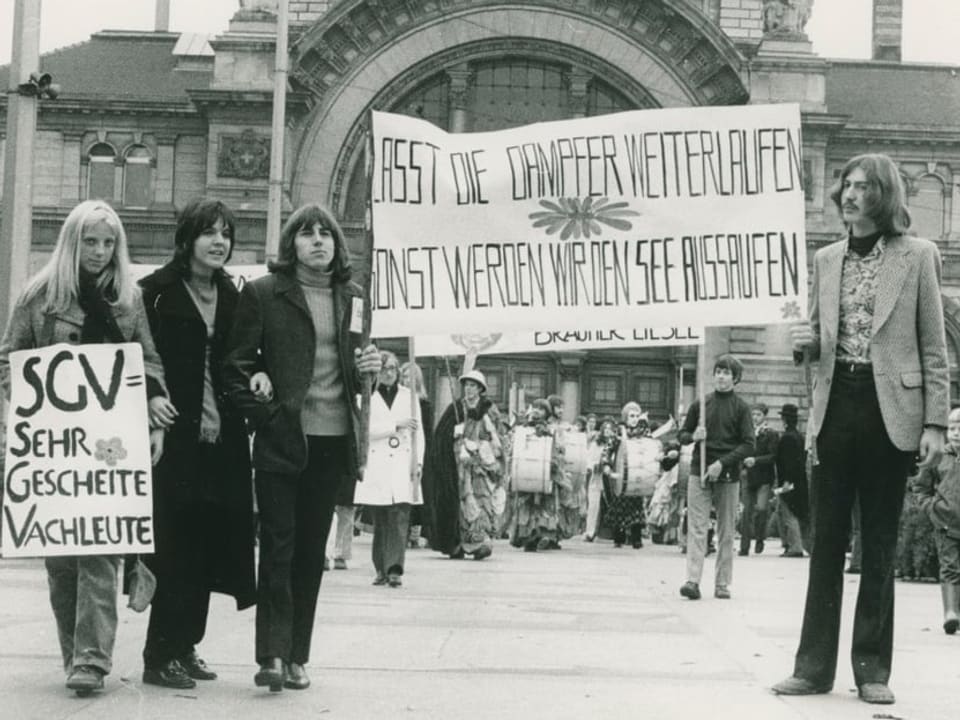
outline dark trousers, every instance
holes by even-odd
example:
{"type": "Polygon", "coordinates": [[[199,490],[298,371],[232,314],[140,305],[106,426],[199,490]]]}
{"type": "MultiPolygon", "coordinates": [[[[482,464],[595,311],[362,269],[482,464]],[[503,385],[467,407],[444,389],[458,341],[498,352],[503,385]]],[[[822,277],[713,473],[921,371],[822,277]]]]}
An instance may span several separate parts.
{"type": "Polygon", "coordinates": [[[772,490],[770,483],[750,488],[748,482],[744,482],[742,495],[743,509],[741,518],[740,539],[740,549],[744,552],[748,551],[751,539],[758,541],[765,541],[766,535],[769,501],[772,490]]]}
{"type": "Polygon", "coordinates": [[[893,446],[884,427],[871,371],[843,371],[838,364],[824,423],[817,440],[820,464],[814,478],[816,521],[804,617],[794,674],[822,685],[831,685],[835,679],[843,588],[843,568],[854,499],[859,494],[862,538],[862,565],[854,624],[851,656],[856,685],[872,682],[888,683],[891,667],[894,620],[894,568],[898,529],[906,482],[912,455],[893,446]]]}
{"type": "MultiPolygon", "coordinates": [[[[157,578],[157,587],[152,601],[143,656],[146,667],[157,667],[171,660],[188,656],[205,636],[211,588],[216,570],[216,559],[212,554],[223,544],[217,540],[227,532],[223,524],[224,513],[216,504],[205,498],[199,488],[190,496],[180,495],[168,488],[157,488],[154,500],[155,554],[144,559],[157,578]]],[[[196,458],[199,478],[211,478],[217,476],[217,465],[222,462],[222,446],[201,445],[196,458]]]]}
{"type": "Polygon", "coordinates": [[[309,658],[316,606],[324,566],[325,546],[331,523],[338,489],[348,467],[348,440],[345,436],[331,437],[307,436],[308,460],[306,468],[298,475],[291,475],[256,471],[256,489],[260,520],[260,540],[255,643],[257,663],[273,658],[305,665],[309,658]]]}
{"type": "Polygon", "coordinates": [[[402,575],[404,571],[404,562],[408,536],[411,505],[407,503],[384,506],[370,506],[374,527],[372,547],[372,559],[377,575],[384,576],[390,574],[402,575]]]}

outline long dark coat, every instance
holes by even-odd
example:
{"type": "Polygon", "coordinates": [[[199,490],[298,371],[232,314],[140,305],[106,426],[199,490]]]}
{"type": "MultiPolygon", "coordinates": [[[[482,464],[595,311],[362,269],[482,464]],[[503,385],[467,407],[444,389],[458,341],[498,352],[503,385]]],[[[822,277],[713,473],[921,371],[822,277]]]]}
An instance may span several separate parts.
{"type": "MultiPolygon", "coordinates": [[[[202,488],[213,499],[220,514],[215,520],[223,530],[220,545],[210,553],[210,590],[234,596],[240,609],[255,603],[253,498],[249,443],[244,419],[225,391],[221,367],[238,300],[238,291],[228,277],[217,278],[218,296],[211,353],[211,373],[221,425],[224,465],[218,482],[211,487],[210,478],[200,477],[195,459],[198,453],[207,335],[206,325],[183,283],[181,274],[171,263],[141,280],[144,302],[153,337],[162,360],[170,398],[179,414],[173,426],[167,431],[163,456],[154,471],[155,521],[175,526],[175,513],[186,504],[194,505],[201,500],[202,488]]],[[[162,562],[177,558],[157,558],[162,562]]],[[[158,535],[165,529],[158,526],[158,535]]]]}

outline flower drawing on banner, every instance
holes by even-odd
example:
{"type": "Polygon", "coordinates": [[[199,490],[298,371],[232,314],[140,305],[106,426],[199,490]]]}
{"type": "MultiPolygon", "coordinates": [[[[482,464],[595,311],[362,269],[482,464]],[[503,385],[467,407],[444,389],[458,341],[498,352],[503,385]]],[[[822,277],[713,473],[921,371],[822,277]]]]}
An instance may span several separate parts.
{"type": "Polygon", "coordinates": [[[114,437],[107,440],[97,440],[95,456],[97,460],[105,462],[109,466],[115,466],[119,460],[124,460],[127,456],[127,450],[123,448],[122,441],[119,437],[114,437]]]}
{"type": "Polygon", "coordinates": [[[785,319],[799,319],[801,315],[800,307],[796,301],[789,301],[784,303],[781,309],[782,317],[785,319]]]}
{"type": "Polygon", "coordinates": [[[539,203],[545,210],[532,213],[528,216],[533,221],[533,227],[544,228],[546,233],[550,236],[560,231],[560,240],[589,238],[593,235],[600,236],[603,231],[602,224],[623,232],[632,229],[632,223],[623,218],[641,215],[638,211],[629,210],[629,202],[618,202],[610,203],[608,197],[588,198],[559,198],[556,202],[542,199],[539,203]]]}

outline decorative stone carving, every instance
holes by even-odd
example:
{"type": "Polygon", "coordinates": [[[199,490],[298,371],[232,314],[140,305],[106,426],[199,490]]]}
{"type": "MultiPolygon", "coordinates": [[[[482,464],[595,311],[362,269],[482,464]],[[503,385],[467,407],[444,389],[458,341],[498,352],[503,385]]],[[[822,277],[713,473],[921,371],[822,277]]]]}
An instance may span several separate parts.
{"type": "MultiPolygon", "coordinates": [[[[339,0],[297,40],[293,48],[294,62],[290,72],[301,83],[312,90],[319,101],[330,88],[337,86],[355,67],[384,46],[415,27],[438,21],[483,3],[472,0],[339,0]],[[325,50],[338,56],[336,64],[328,59],[317,63],[325,50]],[[375,26],[355,19],[366,17],[377,17],[375,26]]],[[[744,102],[749,95],[743,84],[726,82],[714,86],[714,74],[698,80],[687,74],[684,59],[696,49],[709,57],[710,64],[729,65],[735,73],[740,72],[736,60],[716,43],[704,38],[704,29],[671,7],[673,0],[650,0],[640,3],[635,0],[529,0],[511,5],[513,9],[528,6],[541,10],[551,8],[589,18],[617,28],[645,46],[646,50],[683,75],[705,102],[716,104],[734,104],[744,102]]],[[[801,35],[812,5],[812,0],[766,0],[764,17],[779,27],[793,27],[801,35]]]]}
{"type": "Polygon", "coordinates": [[[222,177],[233,177],[247,180],[264,179],[269,178],[270,154],[270,139],[256,134],[253,130],[248,129],[237,135],[220,134],[219,139],[219,150],[217,160],[217,176],[222,177]]]}
{"type": "Polygon", "coordinates": [[[806,38],[804,30],[812,11],[813,0],[765,0],[763,12],[764,32],[765,36],[806,38]]]}

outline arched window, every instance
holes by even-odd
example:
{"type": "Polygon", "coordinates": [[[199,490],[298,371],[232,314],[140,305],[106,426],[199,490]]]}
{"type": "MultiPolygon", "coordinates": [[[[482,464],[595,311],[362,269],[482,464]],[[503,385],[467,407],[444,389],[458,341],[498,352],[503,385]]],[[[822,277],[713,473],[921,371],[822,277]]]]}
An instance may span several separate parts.
{"type": "Polygon", "coordinates": [[[938,176],[929,174],[923,176],[916,181],[916,192],[910,196],[908,202],[912,218],[912,228],[921,236],[932,239],[938,239],[942,237],[944,228],[944,183],[938,176]]]}
{"type": "Polygon", "coordinates": [[[142,208],[148,207],[152,201],[152,157],[147,147],[136,145],[127,150],[124,160],[123,195],[123,205],[127,207],[142,208]]]}
{"type": "Polygon", "coordinates": [[[105,143],[97,143],[90,148],[88,155],[87,198],[92,199],[100,199],[112,202],[115,197],[115,161],[116,155],[113,147],[105,143]]]}

